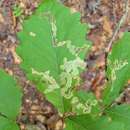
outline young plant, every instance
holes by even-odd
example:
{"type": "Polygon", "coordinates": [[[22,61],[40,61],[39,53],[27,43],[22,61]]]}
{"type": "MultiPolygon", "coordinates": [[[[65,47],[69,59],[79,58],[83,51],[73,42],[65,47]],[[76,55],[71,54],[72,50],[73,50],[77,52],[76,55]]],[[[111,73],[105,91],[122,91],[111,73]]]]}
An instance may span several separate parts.
{"type": "Polygon", "coordinates": [[[18,5],[14,5],[13,8],[13,15],[16,17],[18,17],[22,15],[23,11],[23,9],[18,5]]]}
{"type": "Polygon", "coordinates": [[[63,118],[65,122],[65,130],[129,130],[130,128],[129,122],[130,114],[130,106],[125,104],[121,105],[114,105],[113,102],[118,96],[123,87],[130,77],[130,73],[128,73],[130,69],[130,43],[129,45],[130,37],[130,33],[125,33],[124,37],[120,40],[114,45],[111,53],[108,57],[108,68],[107,72],[108,82],[106,86],[102,100],[99,102],[91,92],[78,91],[78,88],[82,82],[80,77],[80,73],[86,68],[86,63],[84,62],[84,58],[87,52],[90,47],[90,42],[85,39],[88,28],[85,24],[80,23],[80,13],[74,13],[65,7],[55,0],[45,0],[39,7],[34,14],[24,21],[23,26],[23,30],[17,34],[21,43],[16,50],[18,54],[22,59],[21,67],[25,72],[29,80],[31,80],[37,87],[39,91],[43,92],[46,97],[58,110],[60,114],[63,118]]]}

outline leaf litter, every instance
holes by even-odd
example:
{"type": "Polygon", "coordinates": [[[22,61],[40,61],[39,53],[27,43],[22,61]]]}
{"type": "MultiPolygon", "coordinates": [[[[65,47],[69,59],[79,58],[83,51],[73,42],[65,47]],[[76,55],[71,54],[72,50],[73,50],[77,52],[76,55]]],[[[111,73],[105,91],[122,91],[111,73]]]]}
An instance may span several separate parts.
{"type": "MultiPolygon", "coordinates": [[[[19,67],[20,59],[15,54],[15,49],[18,44],[18,40],[16,36],[16,32],[22,29],[21,23],[25,17],[32,14],[37,7],[41,0],[33,1],[35,0],[2,0],[0,4],[0,63],[0,68],[4,69],[11,75],[15,75],[22,87],[24,96],[23,97],[23,102],[21,110],[21,114],[19,116],[17,121],[20,126],[21,130],[25,130],[26,127],[29,130],[62,130],[64,125],[63,122],[52,104],[51,104],[44,98],[40,92],[36,90],[35,86],[27,80],[24,73],[19,67]],[[23,10],[23,14],[18,18],[13,15],[12,8],[13,5],[17,5],[19,3],[23,10]]],[[[92,91],[96,94],[97,98],[101,98],[103,86],[107,80],[105,76],[105,69],[106,62],[105,51],[104,51],[108,44],[113,34],[118,22],[122,16],[124,12],[124,0],[77,0],[62,0],[66,6],[68,6],[74,11],[80,11],[82,16],[81,22],[89,22],[91,29],[88,35],[89,39],[92,40],[93,44],[91,51],[89,55],[86,59],[87,65],[87,70],[82,76],[84,80],[84,84],[81,88],[88,91],[92,91]]],[[[128,86],[121,96],[121,99],[117,102],[121,103],[125,102],[130,103],[130,85],[129,81],[127,86],[128,86]]],[[[127,19],[121,28],[115,40],[119,38],[124,31],[126,30],[130,31],[130,15],[128,15],[127,19]]]]}

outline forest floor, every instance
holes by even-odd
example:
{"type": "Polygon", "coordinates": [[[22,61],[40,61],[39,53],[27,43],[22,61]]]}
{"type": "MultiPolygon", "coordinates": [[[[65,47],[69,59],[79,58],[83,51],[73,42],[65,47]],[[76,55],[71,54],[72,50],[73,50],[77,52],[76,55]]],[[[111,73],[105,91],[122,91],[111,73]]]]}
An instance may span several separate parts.
{"type": "MultiPolygon", "coordinates": [[[[18,80],[19,83],[22,87],[23,93],[24,93],[22,106],[21,113],[18,118],[17,122],[19,123],[21,130],[25,130],[26,126],[28,129],[26,130],[62,130],[63,122],[57,112],[54,108],[52,104],[51,104],[43,97],[41,93],[36,90],[35,86],[26,79],[24,72],[20,69],[19,65],[20,61],[15,52],[15,49],[19,42],[15,33],[22,30],[22,22],[24,18],[30,15],[34,12],[41,0],[1,0],[0,3],[0,67],[6,70],[10,75],[14,75],[18,80]],[[18,18],[13,15],[13,9],[14,5],[20,5],[23,9],[22,15],[18,18]]],[[[102,90],[104,85],[107,80],[105,76],[106,66],[106,53],[105,51],[112,39],[115,41],[121,37],[124,31],[130,31],[130,11],[128,14],[127,18],[122,25],[119,30],[115,37],[114,34],[116,30],[120,20],[124,14],[125,10],[125,0],[61,0],[64,4],[72,9],[72,10],[81,12],[81,17],[82,15],[81,22],[90,24],[90,32],[86,35],[92,42],[92,48],[89,54],[86,59],[87,65],[87,71],[82,74],[84,81],[84,85],[81,87],[87,91],[93,91],[98,99],[102,94],[102,90]]],[[[125,102],[130,104],[130,86],[128,82],[125,89],[121,96],[121,100],[119,100],[119,103],[125,102]]]]}

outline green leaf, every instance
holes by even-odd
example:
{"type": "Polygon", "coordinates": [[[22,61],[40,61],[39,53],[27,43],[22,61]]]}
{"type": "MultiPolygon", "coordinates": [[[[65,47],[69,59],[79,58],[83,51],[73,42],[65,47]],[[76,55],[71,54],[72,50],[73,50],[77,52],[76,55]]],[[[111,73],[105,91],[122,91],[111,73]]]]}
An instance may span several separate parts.
{"type": "MultiPolygon", "coordinates": [[[[30,78],[32,73],[31,67],[39,71],[43,72],[49,70],[52,76],[53,76],[57,79],[58,76],[60,72],[60,65],[63,64],[63,61],[66,56],[68,60],[76,58],[68,51],[69,50],[65,47],[53,47],[52,38],[53,37],[51,32],[52,32],[50,23],[46,16],[49,11],[48,18],[51,14],[53,16],[56,22],[57,32],[57,38],[59,42],[70,40],[75,46],[80,47],[85,44],[89,46],[89,41],[86,41],[86,35],[87,27],[85,24],[81,24],[80,21],[80,14],[78,13],[71,13],[69,9],[60,4],[54,0],[46,0],[38,9],[34,15],[33,15],[28,19],[24,21],[23,27],[23,31],[19,33],[18,32],[18,37],[20,40],[21,44],[17,49],[17,53],[22,57],[23,61],[21,66],[25,71],[30,78]]],[[[85,51],[82,55],[86,54],[86,52],[85,51]]]]}
{"type": "Polygon", "coordinates": [[[9,120],[5,118],[0,116],[0,130],[19,130],[19,128],[16,123],[9,120]]]}
{"type": "MultiPolygon", "coordinates": [[[[60,83],[59,78],[60,80],[61,69],[60,69],[64,62],[65,57],[68,61],[70,60],[74,60],[76,55],[75,53],[77,49],[77,53],[78,55],[78,50],[83,49],[83,50],[78,56],[82,58],[86,55],[87,51],[90,46],[90,42],[86,40],[86,33],[88,28],[85,24],[81,24],[80,21],[80,14],[78,13],[73,13],[67,8],[55,0],[45,0],[40,6],[37,10],[29,19],[25,20],[23,24],[23,28],[22,32],[18,33],[18,37],[21,43],[17,49],[17,53],[22,59],[21,67],[25,72],[26,73],[28,78],[34,82],[40,90],[44,90],[45,92],[45,88],[48,87],[46,84],[39,84],[40,81],[38,77],[34,74],[32,74],[32,69],[43,73],[49,71],[51,76],[55,79],[58,84],[60,83]],[[65,45],[60,45],[60,44],[64,44],[65,45]]],[[[64,100],[61,95],[60,89],[58,89],[51,93],[46,94],[47,98],[62,112],[64,111],[64,100]]]]}
{"type": "Polygon", "coordinates": [[[130,105],[124,104],[123,105],[115,106],[107,110],[106,111],[106,112],[109,116],[111,119],[111,121],[117,121],[124,124],[124,130],[130,130],[130,105]]]}
{"type": "Polygon", "coordinates": [[[18,17],[22,15],[23,11],[23,10],[19,5],[15,5],[14,7],[13,5],[13,13],[15,17],[18,17]]]}
{"type": "MultiPolygon", "coordinates": [[[[0,113],[8,118],[12,120],[16,120],[16,116],[17,116],[20,110],[21,102],[22,99],[21,98],[22,96],[21,91],[19,86],[17,86],[16,81],[12,78],[14,77],[12,77],[7,74],[2,70],[0,70],[0,113]]],[[[1,121],[0,123],[1,125],[1,121]]]]}
{"type": "Polygon", "coordinates": [[[86,113],[82,113],[84,112],[80,110],[76,113],[84,114],[89,113],[87,114],[91,114],[91,116],[95,116],[94,117],[100,113],[100,107],[96,98],[94,94],[90,92],[82,91],[78,91],[75,93],[75,97],[78,97],[79,100],[80,101],[75,104],[75,107],[79,105],[77,104],[80,103],[81,105],[81,103],[85,105],[86,111],[86,113]]]}
{"type": "Polygon", "coordinates": [[[64,100],[64,96],[63,98],[60,91],[60,89],[58,89],[50,93],[46,94],[46,98],[50,101],[57,107],[59,111],[63,113],[64,111],[65,113],[65,107],[64,109],[65,105],[65,104],[63,100],[64,100]]]}
{"type": "Polygon", "coordinates": [[[113,45],[112,51],[108,56],[108,63],[107,67],[108,67],[107,71],[107,75],[108,79],[109,80],[106,88],[104,92],[103,101],[105,105],[107,105],[111,104],[113,100],[114,100],[118,97],[120,92],[123,88],[124,86],[130,78],[130,46],[130,33],[128,32],[126,32],[123,37],[119,40],[118,41],[118,42],[113,45]]]}
{"type": "Polygon", "coordinates": [[[124,124],[120,122],[112,121],[108,118],[110,117],[103,116],[102,118],[102,116],[98,118],[92,118],[91,116],[87,115],[83,115],[81,116],[76,116],[70,117],[66,119],[66,126],[65,130],[124,130],[124,124]]]}
{"type": "Polygon", "coordinates": [[[64,108],[65,106],[65,104],[63,96],[61,94],[61,90],[59,89],[57,89],[52,92],[45,94],[44,93],[46,87],[45,86],[43,83],[39,82],[38,84],[37,82],[37,87],[39,91],[43,93],[49,101],[51,101],[52,104],[57,108],[58,108],[59,112],[64,113],[62,112],[68,111],[64,108]]]}

